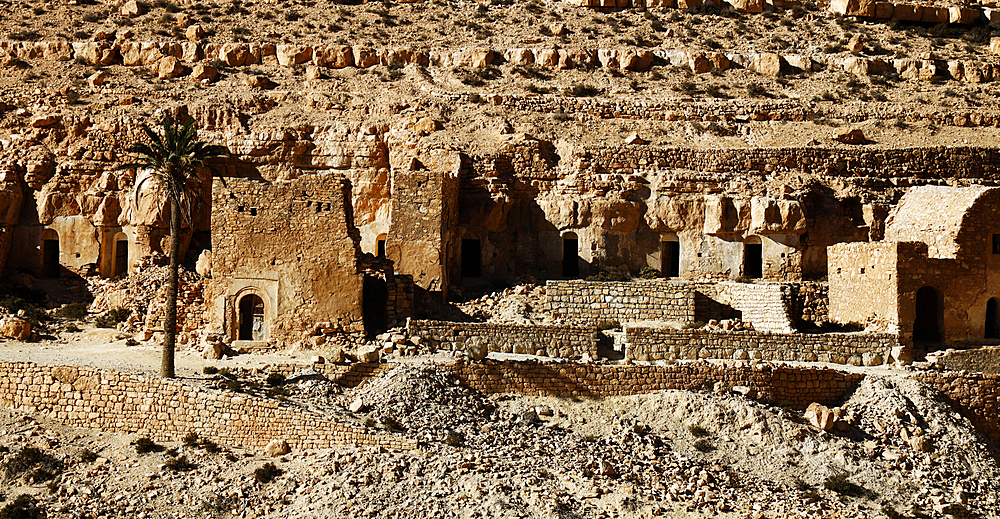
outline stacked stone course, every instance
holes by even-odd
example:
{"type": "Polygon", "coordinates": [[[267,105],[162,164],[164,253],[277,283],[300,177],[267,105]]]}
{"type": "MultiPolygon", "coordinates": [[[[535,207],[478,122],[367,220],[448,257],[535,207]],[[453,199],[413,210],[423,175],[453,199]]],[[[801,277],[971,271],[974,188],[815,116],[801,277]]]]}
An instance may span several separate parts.
{"type": "Polygon", "coordinates": [[[74,367],[38,365],[24,362],[0,362],[0,402],[27,413],[48,417],[69,426],[94,428],[103,430],[147,435],[158,441],[176,441],[191,432],[225,445],[249,448],[262,448],[273,439],[284,439],[293,449],[319,449],[350,445],[405,449],[416,449],[416,440],[393,435],[376,434],[365,428],[335,421],[312,412],[283,406],[278,401],[191,386],[176,380],[74,367]]]}
{"type": "Polygon", "coordinates": [[[465,351],[465,343],[469,338],[478,337],[486,340],[491,350],[502,353],[527,354],[578,360],[584,358],[597,359],[598,332],[596,328],[588,327],[526,325],[429,321],[409,319],[407,326],[407,334],[419,336],[429,344],[440,349],[455,351],[465,351]]]}
{"type": "Polygon", "coordinates": [[[625,345],[628,358],[640,361],[661,361],[674,362],[679,360],[717,359],[820,362],[872,366],[888,362],[893,348],[899,346],[899,337],[891,334],[838,333],[826,334],[790,334],[735,331],[681,330],[635,327],[625,327],[625,345]]]}

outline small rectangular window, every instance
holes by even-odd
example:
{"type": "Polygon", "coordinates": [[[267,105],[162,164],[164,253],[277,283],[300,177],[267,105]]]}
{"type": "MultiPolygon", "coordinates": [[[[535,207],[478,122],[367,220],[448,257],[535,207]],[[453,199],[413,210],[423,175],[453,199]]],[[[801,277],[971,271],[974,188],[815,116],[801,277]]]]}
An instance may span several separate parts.
{"type": "Polygon", "coordinates": [[[992,254],[996,255],[1000,254],[1000,234],[992,234],[992,254]]]}

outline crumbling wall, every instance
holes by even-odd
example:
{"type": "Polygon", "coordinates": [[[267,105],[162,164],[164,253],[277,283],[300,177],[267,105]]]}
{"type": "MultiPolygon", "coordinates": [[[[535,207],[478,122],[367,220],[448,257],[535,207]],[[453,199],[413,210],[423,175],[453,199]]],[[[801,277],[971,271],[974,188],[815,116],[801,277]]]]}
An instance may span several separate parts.
{"type": "Polygon", "coordinates": [[[1000,374],[991,374],[961,371],[957,372],[923,372],[912,374],[913,378],[942,392],[975,427],[995,442],[1000,442],[1000,374]]]}
{"type": "Polygon", "coordinates": [[[120,433],[136,433],[146,435],[157,441],[177,441],[190,432],[225,445],[248,448],[262,448],[273,439],[285,440],[294,449],[323,449],[344,446],[367,446],[398,449],[415,449],[417,440],[394,435],[376,434],[369,429],[336,421],[312,412],[281,405],[278,401],[197,387],[176,380],[74,367],[40,365],[18,362],[0,362],[0,402],[20,411],[49,418],[69,426],[91,428],[120,433]]]}
{"type": "Polygon", "coordinates": [[[677,330],[669,328],[657,328],[634,326],[625,326],[626,357],[634,360],[672,362],[680,360],[715,359],[784,361],[822,362],[862,366],[879,365],[890,361],[893,348],[899,346],[899,336],[887,334],[840,333],[826,334],[787,334],[744,331],[677,330]]]}
{"type": "Polygon", "coordinates": [[[336,173],[302,176],[292,181],[271,183],[243,178],[217,179],[213,188],[212,227],[213,258],[212,279],[207,297],[213,308],[211,321],[227,335],[228,341],[238,338],[240,299],[251,293],[264,301],[264,325],[268,341],[284,344],[290,343],[311,332],[316,322],[329,322],[331,327],[347,333],[360,334],[363,330],[362,299],[362,275],[359,271],[360,237],[349,216],[350,185],[348,180],[336,173]]]}
{"type": "Polygon", "coordinates": [[[465,342],[473,338],[484,340],[491,352],[538,355],[576,360],[597,358],[598,333],[596,328],[565,326],[549,326],[429,321],[409,319],[407,323],[407,334],[421,337],[423,341],[436,348],[453,351],[466,351],[465,342]]]}

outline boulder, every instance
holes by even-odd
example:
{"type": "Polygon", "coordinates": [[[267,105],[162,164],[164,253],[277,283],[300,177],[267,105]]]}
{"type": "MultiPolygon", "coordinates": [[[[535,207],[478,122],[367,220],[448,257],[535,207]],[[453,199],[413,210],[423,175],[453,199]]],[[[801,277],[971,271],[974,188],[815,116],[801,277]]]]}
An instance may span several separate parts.
{"type": "Polygon", "coordinates": [[[355,65],[360,68],[367,68],[379,64],[380,60],[377,52],[373,49],[366,47],[356,46],[352,48],[353,58],[355,65]]]}
{"type": "Polygon", "coordinates": [[[120,8],[119,12],[122,17],[131,18],[141,16],[145,11],[143,4],[141,4],[136,0],[127,0],[120,8]]]}
{"type": "Polygon", "coordinates": [[[9,315],[0,319],[0,337],[18,340],[28,340],[31,336],[31,326],[28,321],[17,316],[9,315]]]}
{"type": "Polygon", "coordinates": [[[315,48],[313,52],[313,61],[318,67],[339,68],[344,68],[354,66],[354,55],[351,47],[342,45],[336,46],[320,46],[315,48]]]}
{"type": "Polygon", "coordinates": [[[425,117],[416,122],[414,126],[414,131],[426,135],[438,130],[442,127],[440,122],[428,117],[425,117]]]}
{"type": "Polygon", "coordinates": [[[158,78],[163,79],[175,78],[181,75],[185,72],[185,67],[181,65],[178,59],[172,56],[168,56],[160,60],[157,65],[157,74],[158,78]]]}
{"type": "Polygon", "coordinates": [[[221,342],[206,342],[203,348],[201,355],[203,359],[210,360],[216,360],[221,359],[225,352],[225,349],[221,342]]]}
{"type": "Polygon", "coordinates": [[[874,0],[832,0],[829,6],[829,11],[840,15],[847,16],[874,17],[876,13],[875,4],[874,0]]]}
{"type": "Polygon", "coordinates": [[[264,451],[267,456],[272,457],[282,456],[289,453],[290,449],[288,443],[284,440],[275,439],[269,442],[265,447],[264,451]]]}
{"type": "Polygon", "coordinates": [[[489,346],[487,341],[481,337],[475,336],[467,339],[465,345],[466,353],[469,359],[475,361],[480,361],[486,358],[489,352],[489,346]]]}
{"type": "Polygon", "coordinates": [[[772,77],[776,77],[781,75],[786,70],[787,64],[782,56],[774,53],[761,53],[754,56],[749,68],[759,74],[772,77]]]}
{"type": "Polygon", "coordinates": [[[339,364],[346,362],[346,356],[342,348],[336,347],[328,350],[326,355],[327,359],[330,363],[339,364]]]}
{"type": "Polygon", "coordinates": [[[187,40],[192,41],[198,41],[202,39],[205,35],[205,31],[200,24],[195,24],[187,27],[185,31],[185,36],[187,40]]]}
{"type": "Polygon", "coordinates": [[[360,397],[353,400],[348,406],[348,410],[353,413],[359,413],[364,407],[364,402],[360,397]]]}
{"type": "Polygon", "coordinates": [[[87,78],[87,82],[89,86],[94,87],[101,86],[106,82],[108,75],[105,71],[98,71],[87,78]]]}
{"type": "Polygon", "coordinates": [[[213,254],[212,250],[206,249],[201,251],[196,262],[195,269],[197,274],[205,278],[210,278],[212,269],[213,259],[213,254]]]}
{"type": "Polygon", "coordinates": [[[956,6],[952,6],[948,8],[949,18],[949,23],[968,24],[973,24],[980,18],[981,13],[978,9],[956,6]]]}
{"type": "Polygon", "coordinates": [[[761,13],[763,9],[763,0],[725,0],[737,11],[748,13],[761,13]]]}
{"type": "Polygon", "coordinates": [[[855,145],[866,144],[868,141],[861,129],[853,129],[848,131],[838,133],[832,138],[840,143],[855,145]]]}
{"type": "Polygon", "coordinates": [[[270,83],[270,81],[268,77],[264,75],[249,75],[244,80],[244,84],[247,86],[252,88],[263,87],[270,83]]]}
{"type": "Polygon", "coordinates": [[[275,45],[275,55],[279,64],[283,66],[290,66],[303,63],[310,60],[312,56],[312,48],[307,46],[295,45],[283,45],[275,45]]]}
{"type": "Polygon", "coordinates": [[[692,53],[688,60],[688,67],[696,74],[700,74],[710,72],[714,64],[704,53],[692,53]]]}
{"type": "Polygon", "coordinates": [[[836,419],[833,411],[819,403],[813,402],[806,409],[804,416],[813,426],[825,431],[831,430],[836,419]]]}
{"type": "Polygon", "coordinates": [[[191,81],[199,82],[204,81],[209,82],[214,81],[218,74],[218,70],[210,65],[203,64],[199,63],[193,67],[190,77],[191,81]]]}
{"type": "Polygon", "coordinates": [[[991,38],[990,43],[990,52],[993,54],[1000,54],[1000,38],[991,38]]]}
{"type": "Polygon", "coordinates": [[[218,48],[218,58],[228,66],[232,67],[246,65],[250,56],[249,48],[245,44],[233,43],[227,43],[218,48]]]}

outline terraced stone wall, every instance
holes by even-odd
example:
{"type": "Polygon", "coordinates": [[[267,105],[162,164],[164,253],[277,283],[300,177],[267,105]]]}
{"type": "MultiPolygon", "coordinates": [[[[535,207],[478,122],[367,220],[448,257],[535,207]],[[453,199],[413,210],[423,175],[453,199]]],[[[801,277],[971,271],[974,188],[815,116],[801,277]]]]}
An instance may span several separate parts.
{"type": "Polygon", "coordinates": [[[1000,443],[1000,374],[980,373],[964,371],[955,372],[925,372],[914,374],[913,378],[944,393],[966,418],[981,432],[995,442],[1000,443]]]}
{"type": "Polygon", "coordinates": [[[278,401],[196,387],[175,380],[73,367],[41,365],[13,362],[0,362],[0,403],[30,414],[47,417],[69,426],[100,429],[108,431],[145,434],[158,441],[177,441],[190,432],[228,446],[252,448],[262,448],[273,439],[283,439],[294,449],[318,449],[349,445],[407,449],[417,448],[417,440],[396,436],[373,434],[369,429],[331,420],[315,413],[283,406],[278,401]]]}
{"type": "Polygon", "coordinates": [[[547,326],[449,322],[416,320],[408,320],[407,330],[410,335],[420,336],[424,341],[441,349],[455,351],[464,351],[466,341],[474,337],[484,339],[493,351],[504,353],[527,354],[578,360],[584,358],[597,359],[598,329],[591,327],[547,326]]]}
{"type": "Polygon", "coordinates": [[[879,365],[890,360],[892,348],[899,346],[899,337],[891,334],[834,333],[828,334],[789,334],[736,331],[680,330],[642,327],[625,327],[626,357],[641,361],[666,361],[712,359],[825,362],[862,366],[879,365]]]}

